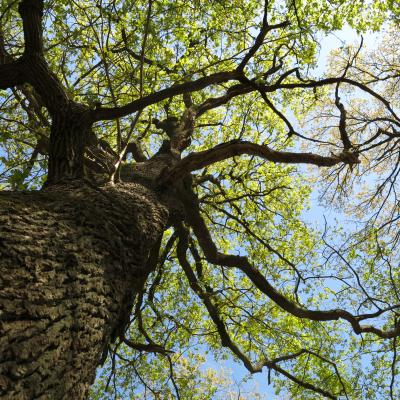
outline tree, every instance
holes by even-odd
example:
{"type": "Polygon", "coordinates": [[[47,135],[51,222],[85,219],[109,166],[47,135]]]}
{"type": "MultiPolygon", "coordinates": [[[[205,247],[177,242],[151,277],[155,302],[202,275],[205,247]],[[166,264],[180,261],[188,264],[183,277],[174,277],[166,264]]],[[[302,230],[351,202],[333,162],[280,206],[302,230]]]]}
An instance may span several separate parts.
{"type": "Polygon", "coordinates": [[[90,396],[109,398],[110,378],[123,387],[127,396],[139,396],[139,385],[154,398],[213,398],[218,388],[199,381],[198,359],[188,350],[200,343],[220,352],[226,347],[252,374],[267,369],[269,379],[293,398],[396,398],[398,315],[398,201],[396,195],[399,166],[398,65],[383,47],[380,54],[367,54],[360,48],[344,47],[336,53],[330,72],[321,77],[314,74],[320,37],[349,24],[359,30],[378,29],[386,18],[398,19],[394,2],[324,1],[196,1],[191,2],[156,0],[62,1],[24,0],[2,2],[0,19],[1,159],[3,164],[0,199],[1,338],[0,397],[5,399],[56,398],[87,399],[99,365],[103,376],[90,396]],[[322,235],[300,220],[313,184],[301,163],[318,168],[318,181],[326,190],[325,198],[361,218],[351,234],[337,227],[326,228],[322,235]],[[360,201],[354,208],[348,199],[358,189],[360,201]]]}

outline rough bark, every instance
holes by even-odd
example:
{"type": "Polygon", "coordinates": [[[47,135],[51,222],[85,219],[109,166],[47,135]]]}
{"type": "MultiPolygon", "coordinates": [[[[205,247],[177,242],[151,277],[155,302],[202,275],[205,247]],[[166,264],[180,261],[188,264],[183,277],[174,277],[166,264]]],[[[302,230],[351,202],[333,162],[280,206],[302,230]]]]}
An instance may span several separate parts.
{"type": "Polygon", "coordinates": [[[50,138],[47,184],[52,184],[64,179],[81,179],[84,175],[84,150],[87,139],[89,135],[90,125],[86,119],[87,115],[85,108],[74,103],[70,102],[63,111],[55,115],[52,122],[50,138]]]}
{"type": "Polygon", "coordinates": [[[107,344],[123,332],[134,296],[147,274],[146,259],[153,244],[159,239],[168,218],[168,212],[153,191],[137,183],[124,184],[97,189],[80,181],[66,184],[59,184],[40,192],[0,192],[0,399],[85,399],[95,376],[95,372],[107,344]]]}

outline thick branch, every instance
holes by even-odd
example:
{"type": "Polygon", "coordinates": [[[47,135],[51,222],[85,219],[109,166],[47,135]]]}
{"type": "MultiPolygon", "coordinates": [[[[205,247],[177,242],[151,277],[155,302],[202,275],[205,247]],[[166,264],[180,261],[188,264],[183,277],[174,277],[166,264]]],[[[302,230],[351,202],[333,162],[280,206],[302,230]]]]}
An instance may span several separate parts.
{"type": "Polygon", "coordinates": [[[210,110],[216,108],[225,104],[229,102],[233,98],[237,96],[253,92],[255,89],[251,85],[245,84],[236,84],[228,89],[225,95],[218,97],[213,98],[209,98],[201,104],[196,107],[196,116],[198,117],[210,110]]]}
{"type": "Polygon", "coordinates": [[[23,25],[25,44],[24,56],[41,55],[43,54],[43,31],[42,27],[43,5],[43,0],[22,0],[18,9],[23,21],[23,25]]]}
{"type": "Polygon", "coordinates": [[[265,145],[260,145],[250,142],[236,140],[218,145],[208,150],[190,154],[177,163],[171,170],[167,171],[161,179],[160,184],[181,179],[192,171],[200,169],[217,162],[236,156],[246,154],[260,157],[271,162],[290,163],[312,164],[321,167],[326,167],[335,165],[339,163],[355,164],[359,162],[356,155],[350,153],[328,156],[323,156],[311,153],[301,153],[276,151],[271,149],[265,145]]]}
{"type": "Polygon", "coordinates": [[[120,107],[106,108],[100,108],[93,110],[92,115],[93,121],[110,120],[122,117],[131,114],[152,104],[154,104],[171,97],[182,94],[200,90],[214,84],[222,83],[238,79],[241,74],[235,71],[226,71],[217,73],[201,78],[197,80],[175,85],[135,100],[132,102],[120,107]]]}
{"type": "Polygon", "coordinates": [[[44,59],[40,58],[33,58],[35,59],[26,60],[25,69],[29,83],[33,86],[45,105],[49,112],[53,116],[63,110],[62,109],[68,106],[71,102],[61,83],[57,77],[48,67],[44,59]]]}
{"type": "Polygon", "coordinates": [[[354,80],[343,77],[336,77],[328,78],[317,81],[312,80],[289,83],[283,83],[281,78],[275,83],[267,85],[254,85],[254,80],[249,80],[245,78],[241,70],[216,73],[196,80],[175,85],[135,100],[121,107],[105,108],[98,108],[92,111],[92,120],[95,121],[116,119],[133,113],[150,105],[181,94],[189,93],[203,89],[214,84],[224,83],[234,80],[238,80],[243,83],[230,87],[226,94],[220,97],[208,99],[196,108],[196,118],[211,109],[227,103],[230,100],[236,96],[252,92],[257,90],[265,93],[269,93],[284,89],[307,88],[313,88],[340,83],[346,83],[357,87],[374,97],[383,103],[396,120],[400,120],[392,108],[387,100],[367,86],[354,80]]]}
{"type": "Polygon", "coordinates": [[[54,116],[60,109],[69,103],[69,99],[61,83],[56,76],[48,67],[43,54],[43,29],[42,25],[43,7],[43,0],[22,0],[19,5],[19,10],[23,23],[25,43],[25,47],[23,56],[20,60],[20,69],[24,75],[24,80],[18,84],[28,82],[33,86],[50,113],[54,116]]]}
{"type": "Polygon", "coordinates": [[[181,154],[183,150],[189,146],[193,132],[194,128],[196,114],[192,107],[191,107],[186,110],[181,119],[179,129],[176,133],[171,139],[171,151],[181,154]]]}
{"type": "Polygon", "coordinates": [[[140,143],[134,141],[129,143],[126,145],[126,149],[123,160],[125,160],[128,153],[132,154],[133,159],[137,162],[142,162],[147,160],[147,158],[144,153],[140,145],[140,143]]]}
{"type": "Polygon", "coordinates": [[[41,106],[39,96],[32,90],[27,89],[23,84],[27,79],[25,74],[24,76],[23,66],[23,62],[15,60],[7,51],[5,45],[4,37],[1,27],[0,30],[0,81],[2,77],[7,82],[7,69],[11,69],[10,73],[16,75],[17,79],[8,79],[9,82],[13,84],[8,87],[15,87],[13,93],[17,100],[27,113],[30,120],[37,124],[36,116],[43,126],[49,126],[49,123],[41,111],[41,106]],[[21,91],[30,105],[26,105],[24,101],[20,97],[17,90],[21,91]],[[2,73],[1,71],[3,67],[4,71],[2,73]]]}
{"type": "Polygon", "coordinates": [[[35,112],[43,123],[43,117],[39,104],[45,105],[52,117],[52,122],[49,145],[49,160],[48,183],[58,182],[61,178],[81,178],[83,174],[83,157],[86,135],[90,127],[91,122],[87,117],[87,109],[71,101],[58,78],[49,68],[44,58],[43,51],[43,30],[42,26],[43,6],[43,0],[22,0],[19,5],[19,12],[23,21],[23,25],[25,41],[25,48],[23,56],[18,60],[10,63],[11,57],[4,49],[3,43],[1,43],[1,62],[9,62],[0,67],[0,88],[20,85],[25,82],[33,86],[35,95],[27,97],[34,106],[35,112]]]}

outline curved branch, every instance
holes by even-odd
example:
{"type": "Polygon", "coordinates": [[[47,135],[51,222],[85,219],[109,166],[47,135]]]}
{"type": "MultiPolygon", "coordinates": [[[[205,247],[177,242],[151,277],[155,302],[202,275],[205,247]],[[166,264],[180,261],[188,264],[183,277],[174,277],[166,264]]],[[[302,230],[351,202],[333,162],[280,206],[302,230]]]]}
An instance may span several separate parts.
{"type": "Polygon", "coordinates": [[[333,166],[340,163],[344,163],[350,165],[359,163],[356,153],[351,153],[347,152],[338,155],[324,156],[312,153],[301,153],[277,151],[271,149],[265,145],[261,145],[246,141],[234,140],[216,146],[208,150],[192,153],[178,162],[173,168],[163,174],[160,179],[160,185],[181,179],[192,171],[200,169],[217,162],[239,155],[253,155],[272,162],[295,164],[310,164],[322,167],[333,166]]]}
{"type": "Polygon", "coordinates": [[[339,127],[340,136],[345,150],[349,150],[353,147],[348,134],[347,129],[347,112],[344,105],[340,100],[339,93],[339,84],[336,85],[335,96],[335,104],[338,109],[340,114],[339,127]]]}
{"type": "Polygon", "coordinates": [[[185,210],[186,221],[190,224],[208,262],[213,264],[230,268],[238,268],[243,272],[258,289],[284,310],[293,315],[299,318],[305,318],[316,321],[332,321],[342,319],[348,321],[356,334],[367,333],[372,333],[384,339],[394,338],[400,335],[400,322],[393,329],[387,330],[380,329],[370,325],[361,325],[359,321],[367,319],[374,318],[388,311],[396,308],[400,308],[400,304],[374,313],[355,316],[343,309],[335,309],[323,311],[319,310],[311,310],[298,305],[273,287],[260,271],[251,264],[247,257],[227,254],[219,252],[203,219],[201,216],[197,200],[194,194],[188,194],[182,190],[178,190],[178,194],[181,200],[185,210]]]}
{"type": "MultiPolygon", "coordinates": [[[[336,396],[314,385],[299,379],[276,364],[282,361],[286,361],[294,359],[306,353],[315,355],[315,353],[302,349],[296,353],[279,357],[272,360],[264,359],[254,365],[232,339],[221,317],[217,308],[213,303],[210,297],[210,294],[205,292],[195,275],[186,256],[189,245],[189,231],[181,224],[176,224],[176,231],[179,237],[179,241],[177,247],[177,254],[178,260],[186,276],[191,288],[201,300],[206,308],[208,313],[216,327],[223,346],[228,348],[239,358],[250,373],[260,373],[265,366],[282,374],[300,386],[320,394],[329,399],[336,399],[336,396]]],[[[321,358],[325,361],[328,360],[321,358]]]]}
{"type": "MultiPolygon", "coordinates": [[[[345,83],[354,86],[367,93],[385,105],[387,109],[398,124],[400,121],[399,117],[391,106],[389,101],[369,87],[367,85],[345,77],[334,77],[318,80],[302,80],[297,72],[300,82],[283,83],[283,79],[291,72],[296,70],[291,70],[282,74],[275,83],[262,85],[256,84],[255,79],[247,79],[241,71],[241,75],[238,80],[242,83],[229,87],[224,95],[214,98],[207,98],[204,102],[197,106],[196,112],[197,117],[212,109],[228,103],[233,98],[237,96],[247,94],[258,90],[261,93],[272,93],[284,89],[291,90],[305,88],[303,89],[321,87],[336,84],[345,83]]],[[[268,70],[264,77],[270,75],[268,70]]],[[[272,69],[271,74],[276,71],[272,69]]]]}
{"type": "Polygon", "coordinates": [[[17,84],[28,82],[32,85],[51,114],[53,115],[59,112],[64,106],[70,102],[68,96],[61,83],[53,72],[49,68],[44,58],[42,16],[43,18],[43,0],[22,0],[19,5],[18,9],[23,23],[24,36],[25,42],[24,53],[20,60],[16,61],[20,65],[19,69],[23,72],[23,82],[19,81],[17,84]]]}
{"type": "Polygon", "coordinates": [[[43,6],[43,0],[22,0],[19,5],[18,10],[21,16],[23,23],[23,27],[25,43],[24,56],[43,55],[43,30],[42,26],[43,6]]]}
{"type": "Polygon", "coordinates": [[[196,117],[198,117],[210,110],[216,108],[229,102],[233,98],[237,96],[250,93],[255,91],[254,87],[248,84],[237,84],[232,86],[226,91],[225,95],[219,97],[211,98],[213,97],[207,99],[202,103],[196,107],[196,117]]]}

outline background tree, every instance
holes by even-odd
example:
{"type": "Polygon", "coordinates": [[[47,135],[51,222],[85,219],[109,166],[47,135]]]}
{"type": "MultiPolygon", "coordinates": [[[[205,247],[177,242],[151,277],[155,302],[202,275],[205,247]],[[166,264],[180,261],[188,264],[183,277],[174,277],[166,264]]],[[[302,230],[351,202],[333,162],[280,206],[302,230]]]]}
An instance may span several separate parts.
{"type": "Polygon", "coordinates": [[[340,49],[325,76],[313,76],[321,36],[349,24],[360,30],[378,29],[386,18],[398,16],[395,3],[344,1],[191,1],[58,1],[22,0],[1,3],[0,48],[1,130],[0,258],[1,277],[0,394],[1,398],[87,398],[99,364],[101,375],[91,394],[92,398],[141,398],[217,398],[221,377],[200,370],[198,353],[210,349],[220,358],[232,353],[252,374],[266,369],[268,379],[292,398],[396,398],[398,315],[398,209],[396,178],[399,169],[397,88],[398,76],[397,53],[382,47],[372,54],[364,54],[362,47],[340,49]],[[327,226],[321,234],[300,219],[311,192],[311,174],[298,164],[313,165],[313,179],[325,190],[325,199],[359,218],[359,222],[341,229],[327,226]]]}

